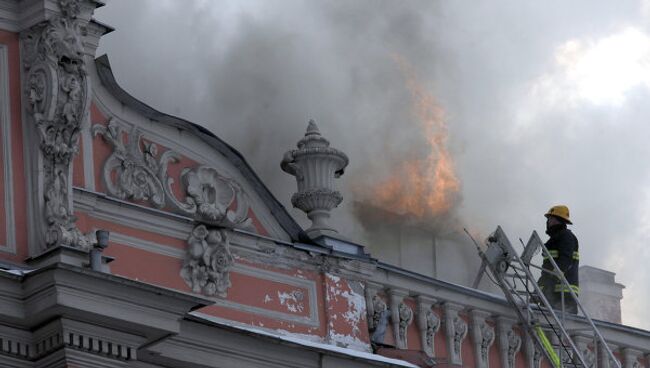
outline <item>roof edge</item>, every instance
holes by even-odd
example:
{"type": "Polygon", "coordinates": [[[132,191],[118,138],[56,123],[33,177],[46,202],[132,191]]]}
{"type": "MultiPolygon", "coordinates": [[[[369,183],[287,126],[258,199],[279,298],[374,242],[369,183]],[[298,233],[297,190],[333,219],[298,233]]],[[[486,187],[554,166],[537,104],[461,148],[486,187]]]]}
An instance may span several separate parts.
{"type": "Polygon", "coordinates": [[[223,155],[232,163],[253,186],[264,202],[268,205],[271,212],[280,225],[289,235],[293,241],[311,242],[303,230],[274,195],[270,191],[246,161],[241,153],[204,127],[184,119],[161,112],[137,99],[123,89],[117,82],[111,68],[108,56],[105,54],[95,59],[96,68],[100,81],[113,97],[125,105],[138,112],[151,120],[179,129],[185,130],[195,135],[223,155]]]}

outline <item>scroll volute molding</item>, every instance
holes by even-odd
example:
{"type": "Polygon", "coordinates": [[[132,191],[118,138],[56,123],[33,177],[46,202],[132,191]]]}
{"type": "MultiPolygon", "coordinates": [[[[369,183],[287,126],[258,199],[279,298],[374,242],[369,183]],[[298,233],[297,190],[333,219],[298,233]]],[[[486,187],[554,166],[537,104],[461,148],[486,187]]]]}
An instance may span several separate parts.
{"type": "Polygon", "coordinates": [[[383,344],[391,313],[388,305],[385,300],[380,294],[384,289],[383,285],[367,282],[365,289],[365,294],[367,315],[369,331],[371,343],[379,344],[383,344]]]}
{"type": "Polygon", "coordinates": [[[508,318],[500,317],[497,320],[497,333],[502,364],[504,368],[515,368],[516,357],[519,352],[522,345],[522,339],[515,329],[517,321],[508,318]]]}
{"type": "Polygon", "coordinates": [[[572,336],[572,338],[575,342],[576,346],[582,355],[585,361],[589,366],[593,366],[596,361],[596,354],[593,347],[593,337],[583,336],[572,336]]]}
{"type": "Polygon", "coordinates": [[[621,351],[621,355],[623,359],[623,368],[640,368],[641,364],[638,360],[643,358],[643,352],[639,350],[631,348],[622,348],[621,351]]]}
{"type": "Polygon", "coordinates": [[[468,332],[468,328],[467,324],[460,315],[460,313],[464,308],[463,306],[453,303],[447,302],[443,304],[444,316],[444,326],[446,334],[447,342],[448,359],[450,364],[462,365],[462,343],[468,332]]]}
{"type": "Polygon", "coordinates": [[[408,291],[399,289],[391,289],[388,291],[390,303],[391,318],[393,329],[396,346],[399,349],[408,349],[408,327],[412,324],[414,317],[414,313],[412,309],[405,301],[405,299],[408,295],[408,291]]]}
{"type": "Polygon", "coordinates": [[[76,226],[72,205],[72,159],[79,149],[80,132],[88,115],[91,95],[91,86],[84,57],[85,53],[83,39],[87,32],[88,20],[97,3],[83,0],[59,0],[53,14],[46,19],[20,32],[21,57],[23,72],[23,105],[25,109],[25,121],[29,147],[40,147],[37,151],[27,151],[27,163],[30,172],[29,185],[34,196],[30,210],[30,253],[34,256],[48,249],[61,246],[87,250],[91,244],[91,238],[81,233],[76,226]]]}
{"type": "Polygon", "coordinates": [[[495,340],[496,333],[494,328],[487,322],[491,315],[489,312],[477,310],[473,310],[469,313],[471,324],[471,333],[477,368],[489,368],[489,355],[490,349],[495,340]]]}
{"type": "Polygon", "coordinates": [[[535,340],[527,334],[525,336],[525,350],[526,358],[529,367],[534,368],[540,368],[541,361],[543,356],[543,353],[540,348],[537,344],[535,340]]]}
{"type": "Polygon", "coordinates": [[[106,125],[96,123],[92,128],[93,135],[102,137],[113,149],[108,158],[103,162],[102,175],[108,194],[119,199],[133,201],[143,201],[156,208],[165,209],[186,216],[194,218],[197,223],[218,227],[242,229],[255,232],[252,220],[249,216],[250,200],[239,182],[225,175],[222,170],[212,166],[199,164],[193,167],[186,167],[181,170],[178,184],[185,195],[184,200],[179,200],[173,190],[176,181],[169,173],[169,165],[180,163],[181,155],[173,150],[164,148],[151,140],[143,141],[144,134],[137,126],[119,122],[112,117],[106,125]]]}
{"type": "Polygon", "coordinates": [[[420,335],[422,349],[426,355],[432,358],[436,356],[435,351],[435,334],[439,331],[441,324],[441,319],[437,312],[432,309],[436,303],[436,299],[425,296],[416,296],[417,310],[417,323],[420,335]]]}

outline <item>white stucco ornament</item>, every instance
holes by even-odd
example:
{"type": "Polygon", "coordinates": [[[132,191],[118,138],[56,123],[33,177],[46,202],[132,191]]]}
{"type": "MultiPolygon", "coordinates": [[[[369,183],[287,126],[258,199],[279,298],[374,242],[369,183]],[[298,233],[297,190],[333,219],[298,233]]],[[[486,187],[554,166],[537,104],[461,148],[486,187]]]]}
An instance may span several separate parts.
{"type": "Polygon", "coordinates": [[[26,104],[26,117],[29,134],[39,141],[40,150],[32,157],[39,176],[33,191],[37,196],[35,201],[36,213],[43,211],[42,217],[35,220],[37,228],[34,241],[38,252],[50,247],[65,246],[87,249],[91,246],[91,240],[76,227],[72,204],[72,161],[79,148],[80,133],[89,110],[91,92],[90,81],[84,58],[84,39],[88,21],[81,16],[81,2],[77,0],[58,0],[59,13],[21,32],[21,57],[24,79],[23,86],[26,104]]]}
{"type": "Polygon", "coordinates": [[[297,144],[297,149],[286,152],[281,163],[282,170],[296,177],[298,191],[290,198],[293,206],[305,212],[312,222],[312,226],[306,231],[309,236],[324,232],[337,232],[327,223],[330,216],[330,210],[338,206],[343,200],[341,193],[335,189],[334,180],[342,175],[349,161],[346,154],[334,148],[329,147],[330,142],[322,136],[315,122],[310,120],[305,135],[297,144]]]}

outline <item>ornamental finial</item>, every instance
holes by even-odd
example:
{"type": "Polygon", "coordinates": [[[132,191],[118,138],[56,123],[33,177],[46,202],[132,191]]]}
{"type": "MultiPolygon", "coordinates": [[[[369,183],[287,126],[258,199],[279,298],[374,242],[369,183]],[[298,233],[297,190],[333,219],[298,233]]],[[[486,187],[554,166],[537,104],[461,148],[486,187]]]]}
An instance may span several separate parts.
{"type": "Polygon", "coordinates": [[[298,149],[291,150],[286,152],[281,163],[282,170],[296,177],[298,191],[290,198],[293,206],[305,212],[312,222],[312,226],[306,231],[309,236],[316,236],[324,232],[338,232],[329,225],[330,210],[338,206],[342,201],[342,195],[335,188],[333,179],[341,176],[349,161],[347,156],[342,152],[334,148],[329,147],[329,141],[322,136],[314,120],[309,120],[305,135],[297,144],[298,149]]]}

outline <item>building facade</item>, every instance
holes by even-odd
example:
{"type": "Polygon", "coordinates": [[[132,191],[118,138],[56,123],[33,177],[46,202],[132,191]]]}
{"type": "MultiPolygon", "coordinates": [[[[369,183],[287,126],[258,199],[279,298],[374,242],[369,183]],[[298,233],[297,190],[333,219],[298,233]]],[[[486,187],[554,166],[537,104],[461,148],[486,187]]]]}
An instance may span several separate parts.
{"type": "MultiPolygon", "coordinates": [[[[214,367],[446,367],[549,367],[529,338],[523,334],[505,298],[376,260],[361,246],[342,237],[327,226],[328,211],[341,200],[332,183],[345,167],[345,154],[330,147],[314,123],[309,125],[297,148],[283,158],[283,170],[297,177],[299,189],[292,202],[310,215],[314,225],[306,231],[297,224],[235,149],[201,126],[155,110],[130,95],[116,83],[107,57],[94,55],[102,36],[113,29],[92,19],[93,11],[103,3],[93,0],[0,0],[0,311],[0,367],[74,367],[200,368],[214,367]],[[111,233],[107,243],[96,234],[111,233]]],[[[650,332],[608,322],[597,323],[625,367],[649,367],[650,332]]],[[[578,339],[587,356],[597,360],[598,352],[587,335],[578,339]]],[[[567,325],[579,336],[584,319],[569,318],[567,325]]]]}

